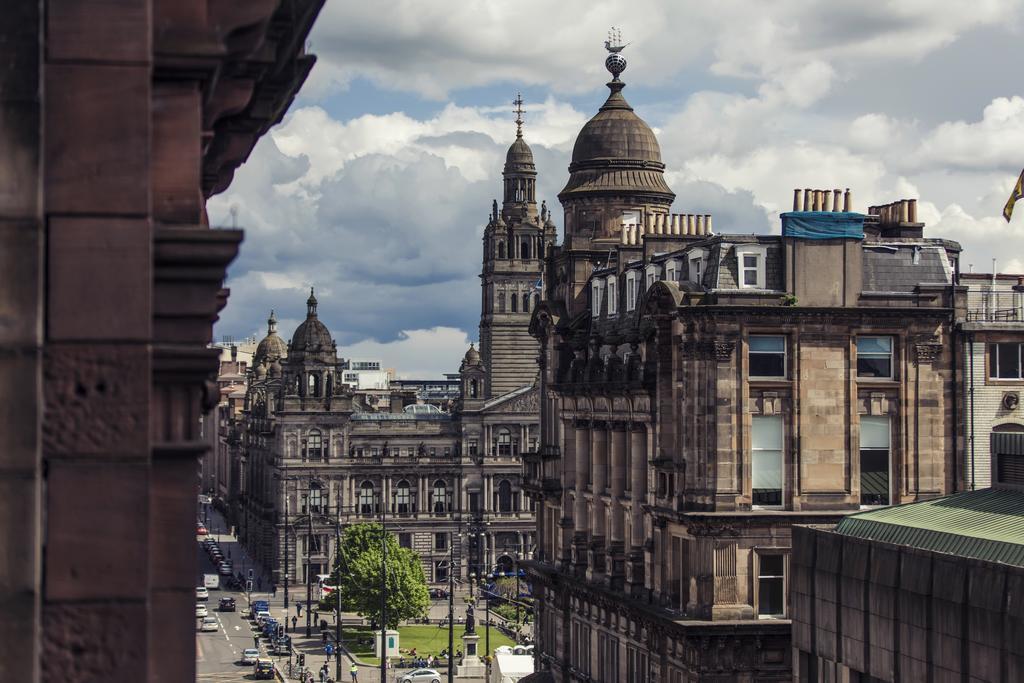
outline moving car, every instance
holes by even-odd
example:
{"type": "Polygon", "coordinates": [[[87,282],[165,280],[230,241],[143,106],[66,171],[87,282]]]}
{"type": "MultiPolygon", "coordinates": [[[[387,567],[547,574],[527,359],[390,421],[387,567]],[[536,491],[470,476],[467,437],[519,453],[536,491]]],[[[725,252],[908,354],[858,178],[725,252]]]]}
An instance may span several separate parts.
{"type": "Polygon", "coordinates": [[[289,635],[275,639],[272,649],[272,654],[277,655],[289,655],[291,648],[291,639],[289,635]]]}
{"type": "Polygon", "coordinates": [[[261,659],[256,662],[253,673],[255,679],[274,679],[275,677],[274,667],[272,661],[261,659]]]}
{"type": "Polygon", "coordinates": [[[429,591],[430,598],[437,599],[441,599],[448,598],[448,591],[444,589],[440,588],[431,588],[429,591]]]}
{"type": "Polygon", "coordinates": [[[196,608],[196,618],[204,617],[208,617],[208,610],[206,605],[202,603],[197,603],[196,608]]]}
{"type": "Polygon", "coordinates": [[[441,677],[440,673],[433,669],[418,669],[410,672],[399,679],[399,683],[440,683],[441,677]]]}
{"type": "Polygon", "coordinates": [[[205,601],[209,599],[209,594],[208,589],[204,586],[200,586],[196,588],[196,596],[197,600],[205,601]]]}
{"type": "Polygon", "coordinates": [[[210,631],[215,632],[219,630],[219,626],[218,622],[216,618],[212,616],[207,616],[203,618],[200,629],[201,631],[206,632],[210,631]]]}
{"type": "Polygon", "coordinates": [[[223,611],[228,611],[232,612],[236,611],[236,603],[234,597],[224,597],[219,600],[218,610],[223,611]]]}
{"type": "Polygon", "coordinates": [[[208,529],[202,524],[197,524],[197,532],[196,530],[197,535],[204,536],[208,535],[208,529]]]}
{"type": "Polygon", "coordinates": [[[248,648],[242,651],[241,664],[256,664],[259,659],[260,650],[253,648],[248,648]]]}

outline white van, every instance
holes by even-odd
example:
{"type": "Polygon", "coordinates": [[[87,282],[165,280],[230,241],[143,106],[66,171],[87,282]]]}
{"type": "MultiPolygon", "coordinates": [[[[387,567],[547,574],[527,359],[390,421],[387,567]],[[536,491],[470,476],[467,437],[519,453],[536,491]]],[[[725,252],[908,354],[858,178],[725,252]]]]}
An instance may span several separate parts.
{"type": "Polygon", "coordinates": [[[220,584],[220,578],[218,574],[204,574],[203,580],[204,582],[204,586],[208,589],[218,589],[220,584]]]}

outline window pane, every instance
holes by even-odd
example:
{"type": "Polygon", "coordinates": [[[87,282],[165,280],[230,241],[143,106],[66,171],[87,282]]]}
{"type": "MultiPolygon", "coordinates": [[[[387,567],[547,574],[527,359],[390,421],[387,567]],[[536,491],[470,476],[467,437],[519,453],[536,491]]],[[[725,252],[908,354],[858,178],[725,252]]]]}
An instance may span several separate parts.
{"type": "Polygon", "coordinates": [[[862,336],[857,338],[856,342],[858,354],[870,353],[887,354],[891,353],[892,349],[892,341],[891,337],[876,337],[862,336]]]}
{"type": "Polygon", "coordinates": [[[861,461],[861,505],[889,505],[889,450],[862,450],[860,451],[861,461]]]}
{"type": "Polygon", "coordinates": [[[1020,345],[1015,343],[1001,343],[993,346],[998,346],[998,378],[1017,378],[1021,377],[1020,364],[1020,345]]]}
{"type": "Polygon", "coordinates": [[[753,270],[745,269],[743,273],[743,284],[747,286],[757,286],[757,271],[753,270]]]}
{"type": "Polygon", "coordinates": [[[859,377],[867,377],[888,378],[892,376],[891,365],[891,359],[887,357],[865,357],[858,354],[857,365],[857,373],[859,377]]]}
{"type": "Polygon", "coordinates": [[[755,268],[756,270],[757,265],[758,257],[755,255],[744,255],[743,260],[743,264],[745,268],[755,268]]]}
{"type": "Polygon", "coordinates": [[[860,444],[862,449],[883,449],[888,450],[890,446],[890,419],[886,416],[862,416],[860,419],[860,444]]]}
{"type": "Polygon", "coordinates": [[[783,576],[784,568],[784,555],[760,555],[760,576],[765,577],[779,577],[783,576]]]}
{"type": "Polygon", "coordinates": [[[781,416],[756,416],[752,418],[752,447],[756,449],[781,450],[783,442],[783,429],[781,416]]]}
{"type": "Polygon", "coordinates": [[[785,338],[782,336],[753,335],[749,337],[749,348],[751,352],[784,352],[785,348],[785,338]]]}
{"type": "Polygon", "coordinates": [[[760,579],[758,612],[760,615],[773,616],[780,616],[784,615],[783,585],[784,579],[781,577],[777,578],[766,578],[760,579]]]}

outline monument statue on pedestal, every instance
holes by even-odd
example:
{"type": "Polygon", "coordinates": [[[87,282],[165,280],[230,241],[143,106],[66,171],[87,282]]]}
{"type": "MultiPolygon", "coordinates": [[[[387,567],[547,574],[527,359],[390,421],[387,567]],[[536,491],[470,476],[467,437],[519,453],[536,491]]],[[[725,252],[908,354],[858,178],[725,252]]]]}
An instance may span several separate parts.
{"type": "Polygon", "coordinates": [[[471,603],[467,608],[466,616],[465,633],[470,634],[475,633],[475,622],[474,609],[471,603]]]}

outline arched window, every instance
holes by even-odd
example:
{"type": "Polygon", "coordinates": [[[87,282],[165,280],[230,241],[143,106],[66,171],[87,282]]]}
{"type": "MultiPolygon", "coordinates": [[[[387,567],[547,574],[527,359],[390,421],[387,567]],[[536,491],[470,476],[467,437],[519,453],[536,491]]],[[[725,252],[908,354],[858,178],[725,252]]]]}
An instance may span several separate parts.
{"type": "Polygon", "coordinates": [[[506,478],[500,481],[497,490],[497,510],[501,513],[509,513],[513,511],[513,497],[511,483],[506,478]]]}
{"type": "Polygon", "coordinates": [[[309,512],[312,513],[318,514],[322,512],[325,501],[321,487],[318,483],[314,482],[310,484],[308,495],[309,495],[309,512]]]}
{"type": "Polygon", "coordinates": [[[320,381],[318,376],[314,373],[310,373],[307,380],[307,396],[319,397],[320,393],[320,381]]]}
{"type": "Polygon", "coordinates": [[[511,312],[515,313],[518,312],[518,296],[514,293],[510,294],[511,304],[511,312]]]}
{"type": "Polygon", "coordinates": [[[397,485],[395,495],[395,503],[394,510],[396,514],[403,515],[413,513],[409,481],[405,480],[401,480],[397,485]]]}
{"type": "Polygon", "coordinates": [[[469,394],[471,398],[477,398],[478,394],[478,383],[476,379],[471,379],[469,385],[469,394]]]}
{"type": "Polygon", "coordinates": [[[506,313],[505,299],[505,295],[503,292],[499,292],[498,297],[498,313],[506,313]]]}
{"type": "Polygon", "coordinates": [[[306,442],[306,459],[313,461],[318,461],[322,460],[323,450],[322,433],[318,430],[314,429],[309,432],[306,442]]]}
{"type": "Polygon", "coordinates": [[[442,480],[436,480],[433,485],[431,507],[433,514],[442,514],[450,511],[450,498],[447,489],[446,483],[442,480]]]}
{"type": "Polygon", "coordinates": [[[531,250],[530,246],[530,242],[529,238],[523,238],[521,242],[521,258],[525,259],[529,259],[531,250]]]}
{"type": "Polygon", "coordinates": [[[497,246],[497,256],[500,260],[505,258],[505,245],[504,241],[499,240],[497,246]]]}
{"type": "Polygon", "coordinates": [[[365,481],[360,485],[359,498],[359,512],[363,515],[372,515],[375,511],[375,491],[373,483],[369,481],[365,481]]]}
{"type": "Polygon", "coordinates": [[[522,296],[522,310],[524,313],[528,313],[530,309],[530,295],[525,292],[522,296]]]}
{"type": "Polygon", "coordinates": [[[498,434],[497,441],[497,453],[499,456],[506,455],[512,455],[512,443],[511,432],[507,429],[501,429],[498,434]]]}

